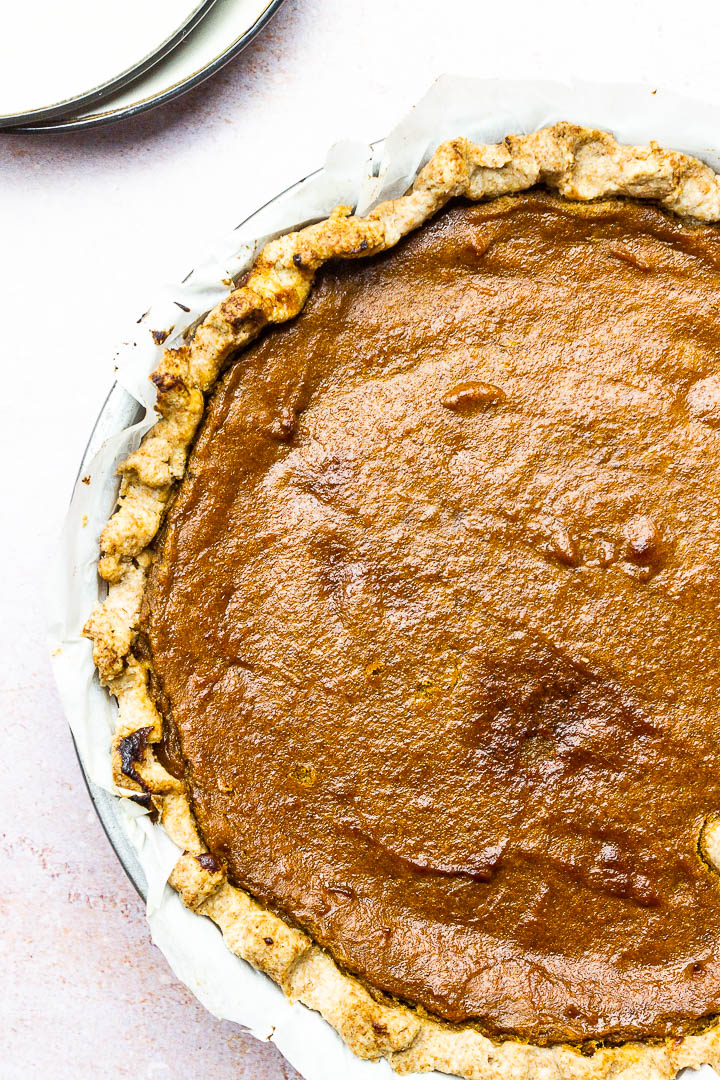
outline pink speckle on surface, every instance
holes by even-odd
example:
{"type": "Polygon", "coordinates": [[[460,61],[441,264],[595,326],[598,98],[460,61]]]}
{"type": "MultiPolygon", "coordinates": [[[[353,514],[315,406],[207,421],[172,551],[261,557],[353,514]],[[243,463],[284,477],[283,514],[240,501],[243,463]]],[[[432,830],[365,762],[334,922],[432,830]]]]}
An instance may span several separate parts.
{"type": "Polygon", "coordinates": [[[298,1076],[271,1044],[261,1044],[236,1026],[213,1019],[178,981],[150,940],[143,907],[104,836],[85,789],[51,676],[44,637],[53,560],[77,465],[93,422],[112,381],[114,350],[164,282],[181,278],[221,235],[282,189],[321,164],[328,146],[337,138],[374,139],[383,136],[441,72],[492,76],[641,81],[717,101],[720,96],[717,56],[720,9],[714,0],[697,0],[680,11],[667,0],[606,0],[602,7],[563,0],[550,5],[524,0],[500,6],[469,0],[367,0],[351,5],[329,0],[287,0],[271,24],[233,64],[188,96],[160,110],[94,132],[37,136],[0,135],[0,301],[3,310],[0,505],[1,672],[0,839],[2,993],[0,997],[0,1074],[2,1080],[115,1078],[193,1080],[289,1080],[298,1076]]]}
{"type": "Polygon", "coordinates": [[[6,730],[13,748],[13,761],[4,756],[0,769],[0,781],[5,801],[0,849],[4,885],[1,898],[3,991],[0,1001],[1,1077],[46,1077],[181,1078],[191,1080],[201,1076],[274,1080],[298,1076],[271,1044],[262,1044],[237,1026],[212,1018],[174,976],[160,952],[151,944],[142,902],[125,875],[103,833],[87,795],[64,719],[37,641],[37,677],[4,691],[6,730]]]}

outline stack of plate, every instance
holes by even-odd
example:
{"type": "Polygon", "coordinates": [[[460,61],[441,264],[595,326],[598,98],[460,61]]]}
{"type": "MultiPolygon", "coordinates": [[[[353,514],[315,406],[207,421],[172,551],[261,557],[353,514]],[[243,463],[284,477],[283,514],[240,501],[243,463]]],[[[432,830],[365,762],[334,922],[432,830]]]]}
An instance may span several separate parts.
{"type": "Polygon", "coordinates": [[[4,16],[0,47],[0,130],[31,132],[61,131],[90,127],[133,115],[168,101],[202,82],[240,52],[270,19],[283,0],[152,0],[126,0],[100,4],[93,0],[67,0],[61,5],[52,0],[26,0],[21,4],[13,4],[4,16]]]}

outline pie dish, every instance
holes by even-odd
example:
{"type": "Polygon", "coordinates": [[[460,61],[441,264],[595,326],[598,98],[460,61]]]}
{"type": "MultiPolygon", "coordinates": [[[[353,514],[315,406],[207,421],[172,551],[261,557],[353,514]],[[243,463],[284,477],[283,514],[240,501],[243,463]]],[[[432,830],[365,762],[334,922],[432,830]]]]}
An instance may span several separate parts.
{"type": "Polygon", "coordinates": [[[87,624],[100,677],[119,702],[114,761],[117,785],[156,813],[184,853],[170,879],[187,905],[218,923],[229,946],[330,1022],[358,1055],[387,1059],[400,1073],[433,1068],[460,1075],[672,1076],[681,1066],[720,1061],[715,1018],[720,1010],[713,705],[716,695],[714,463],[720,392],[713,368],[720,258],[720,186],[714,172],[693,158],[655,147],[621,147],[607,134],[562,124],[487,147],[457,139],[438,148],[408,194],[355,219],[349,208],[267,245],[252,271],[155,371],[160,419],[123,466],[118,508],[102,534],[100,571],[110,590],[87,624]]]}

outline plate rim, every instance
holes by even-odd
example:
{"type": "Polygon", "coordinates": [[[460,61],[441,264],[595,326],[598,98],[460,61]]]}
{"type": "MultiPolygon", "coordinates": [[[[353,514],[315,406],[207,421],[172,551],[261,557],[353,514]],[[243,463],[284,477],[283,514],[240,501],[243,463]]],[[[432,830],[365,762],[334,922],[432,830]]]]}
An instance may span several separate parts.
{"type": "Polygon", "coordinates": [[[18,113],[0,114],[0,132],[12,130],[19,126],[47,120],[57,119],[80,108],[91,106],[127,85],[147,72],[164,58],[190,34],[215,4],[216,0],[198,0],[194,8],[178,27],[155,48],[137,62],[103,83],[97,85],[89,90],[50,105],[18,113]]]}
{"type": "MultiPolygon", "coordinates": [[[[134,117],[152,109],[165,105],[200,85],[215,74],[242,52],[276,14],[285,0],[268,0],[266,6],[254,22],[224,50],[203,67],[156,94],[116,110],[73,119],[73,115],[61,112],[46,118],[57,122],[51,123],[21,121],[8,125],[0,117],[0,134],[60,134],[104,126],[134,117]]],[[[144,74],[155,64],[151,62],[145,69],[135,71],[122,85],[114,86],[112,90],[121,89],[144,74]]],[[[203,7],[203,18],[214,4],[216,0],[206,0],[207,7],[203,7]]],[[[187,37],[201,19],[199,17],[191,28],[183,35],[187,37]]],[[[108,96],[107,91],[103,91],[95,101],[108,96]]],[[[168,49],[158,61],[172,50],[168,49]]],[[[181,44],[179,39],[172,47],[181,44]]]]}

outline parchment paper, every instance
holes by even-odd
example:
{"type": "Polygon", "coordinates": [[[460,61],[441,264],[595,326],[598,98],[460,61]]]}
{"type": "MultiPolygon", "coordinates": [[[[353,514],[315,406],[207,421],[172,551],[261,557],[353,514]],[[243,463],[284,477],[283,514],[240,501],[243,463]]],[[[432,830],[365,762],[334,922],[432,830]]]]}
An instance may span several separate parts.
{"type": "MultiPolygon", "coordinates": [[[[657,143],[696,155],[719,171],[720,115],[715,107],[651,88],[636,86],[470,79],[443,76],[376,150],[349,141],[330,148],[324,169],[273,201],[217,244],[212,254],[180,284],[166,287],[118,352],[116,378],[146,413],[134,426],[127,428],[127,410],[105,410],[101,422],[110,435],[87,469],[86,481],[77,483],[62,540],[51,634],[54,671],[85,772],[99,786],[113,792],[109,751],[115,706],[95,678],[90,643],[81,637],[81,627],[102,590],[96,574],[99,533],[113,507],[117,489],[116,468],[154,421],[154,389],[147,378],[162,354],[150,331],[169,331],[167,344],[177,344],[184,331],[228,293],[228,280],[245,272],[266,240],[301,225],[323,218],[339,203],[356,205],[361,215],[379,200],[403,194],[440,140],[462,134],[483,142],[497,142],[510,133],[527,132],[563,119],[612,131],[622,143],[657,143]]],[[[318,1014],[288,1002],[276,984],[228,951],[214,924],[189,912],[165,882],[179,852],[161,827],[153,825],[139,806],[118,798],[117,815],[138,855],[148,882],[148,917],[153,938],[177,975],[215,1015],[242,1024],[260,1039],[271,1038],[307,1080],[388,1080],[395,1075],[386,1062],[371,1063],[357,1059],[318,1014]]]]}

